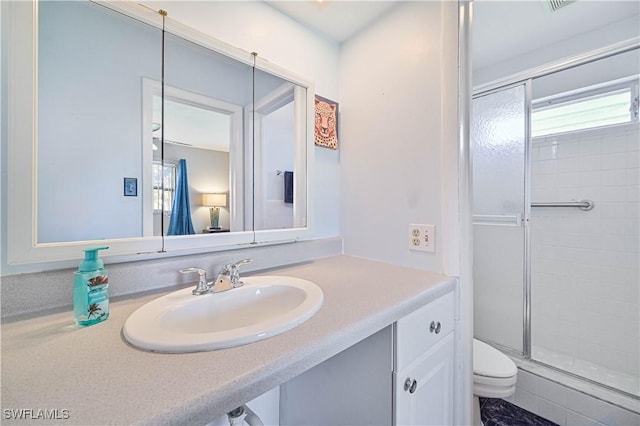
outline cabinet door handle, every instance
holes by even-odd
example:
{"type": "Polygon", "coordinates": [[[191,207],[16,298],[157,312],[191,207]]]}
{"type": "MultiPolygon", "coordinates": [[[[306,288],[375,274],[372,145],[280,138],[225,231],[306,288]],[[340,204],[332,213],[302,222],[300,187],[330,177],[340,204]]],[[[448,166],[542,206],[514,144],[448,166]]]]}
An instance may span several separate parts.
{"type": "Polygon", "coordinates": [[[441,324],[440,322],[432,321],[430,325],[430,332],[432,333],[439,334],[441,330],[441,324]]]}
{"type": "Polygon", "coordinates": [[[410,378],[407,378],[404,383],[404,390],[407,391],[412,394],[416,391],[417,387],[417,381],[410,378]]]}
{"type": "Polygon", "coordinates": [[[407,378],[404,384],[404,390],[407,391],[409,390],[412,384],[412,380],[409,378],[407,378]]]}

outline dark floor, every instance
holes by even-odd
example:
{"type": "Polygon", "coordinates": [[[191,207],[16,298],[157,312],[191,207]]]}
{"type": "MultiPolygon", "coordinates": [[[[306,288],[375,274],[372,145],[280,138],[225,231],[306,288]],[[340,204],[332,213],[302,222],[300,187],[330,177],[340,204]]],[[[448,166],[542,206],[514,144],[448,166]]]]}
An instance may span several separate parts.
{"type": "Polygon", "coordinates": [[[484,398],[480,398],[481,415],[482,421],[485,426],[558,426],[558,425],[501,399],[484,398]]]}

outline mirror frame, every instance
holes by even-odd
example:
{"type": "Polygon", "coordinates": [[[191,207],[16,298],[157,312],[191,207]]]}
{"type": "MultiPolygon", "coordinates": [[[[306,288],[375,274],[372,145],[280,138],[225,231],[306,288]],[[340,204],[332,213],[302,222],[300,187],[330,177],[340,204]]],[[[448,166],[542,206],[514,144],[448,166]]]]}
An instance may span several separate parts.
{"type": "MultiPolygon", "coordinates": [[[[306,90],[306,128],[296,129],[297,139],[295,158],[296,182],[296,203],[303,205],[306,212],[306,226],[284,229],[258,231],[254,230],[220,234],[199,234],[187,236],[157,236],[50,243],[37,243],[37,164],[38,130],[37,126],[38,2],[8,2],[3,4],[3,13],[8,15],[7,42],[7,164],[7,261],[9,265],[56,262],[81,258],[83,249],[106,244],[111,248],[104,257],[117,257],[118,262],[140,260],[140,255],[171,256],[235,249],[258,244],[276,244],[312,238],[313,209],[310,195],[313,159],[313,127],[314,87],[313,83],[246,51],[239,49],[168,18],[164,21],[166,31],[187,40],[296,84],[306,90]]],[[[162,19],[158,13],[140,5],[127,2],[92,1],[98,4],[162,30],[162,19]]]]}

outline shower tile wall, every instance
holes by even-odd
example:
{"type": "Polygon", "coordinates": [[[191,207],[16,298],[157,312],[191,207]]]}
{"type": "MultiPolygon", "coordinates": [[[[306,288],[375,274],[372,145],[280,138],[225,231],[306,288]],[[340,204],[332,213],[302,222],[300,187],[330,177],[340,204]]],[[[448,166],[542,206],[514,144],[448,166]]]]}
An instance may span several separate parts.
{"type": "Polygon", "coordinates": [[[595,209],[587,212],[574,208],[532,208],[531,234],[532,266],[532,354],[534,358],[631,393],[640,394],[639,376],[640,372],[640,288],[639,259],[640,143],[639,126],[635,124],[533,139],[531,201],[576,201],[587,199],[595,201],[595,209]]]}

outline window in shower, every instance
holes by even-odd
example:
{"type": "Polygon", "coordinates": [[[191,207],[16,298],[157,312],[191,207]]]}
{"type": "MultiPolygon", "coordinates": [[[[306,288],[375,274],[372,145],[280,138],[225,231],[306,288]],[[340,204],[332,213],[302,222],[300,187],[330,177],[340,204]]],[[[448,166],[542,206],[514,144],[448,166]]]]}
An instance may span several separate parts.
{"type": "Polygon", "coordinates": [[[537,137],[589,129],[606,126],[629,123],[638,120],[638,87],[636,81],[630,80],[622,83],[607,83],[605,87],[595,88],[585,88],[573,93],[567,93],[536,100],[533,105],[531,120],[532,128],[532,137],[537,137]]]}

